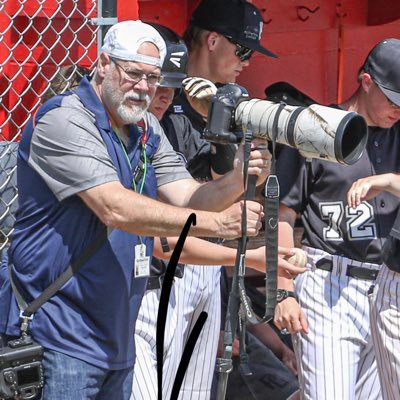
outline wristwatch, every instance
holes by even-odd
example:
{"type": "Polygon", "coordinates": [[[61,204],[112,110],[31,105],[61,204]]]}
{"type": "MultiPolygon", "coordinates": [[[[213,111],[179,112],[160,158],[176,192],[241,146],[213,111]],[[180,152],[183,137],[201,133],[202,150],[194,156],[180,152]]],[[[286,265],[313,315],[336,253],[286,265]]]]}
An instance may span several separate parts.
{"type": "Polygon", "coordinates": [[[295,298],[295,294],[293,291],[289,291],[284,289],[277,289],[277,294],[276,299],[278,304],[279,303],[283,301],[283,300],[289,297],[291,297],[295,298]]]}

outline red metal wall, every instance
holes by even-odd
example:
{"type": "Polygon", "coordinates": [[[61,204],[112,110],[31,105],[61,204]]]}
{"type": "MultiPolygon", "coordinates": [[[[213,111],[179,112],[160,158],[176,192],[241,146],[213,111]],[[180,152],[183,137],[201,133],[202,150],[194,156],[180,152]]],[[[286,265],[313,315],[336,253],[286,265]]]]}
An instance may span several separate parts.
{"type": "Polygon", "coordinates": [[[43,2],[35,1],[22,2],[18,0],[7,0],[0,13],[0,30],[2,34],[0,40],[0,96],[1,100],[0,115],[0,122],[3,127],[0,131],[0,138],[13,139],[30,117],[32,112],[37,108],[40,96],[59,65],[69,64],[78,62],[84,66],[90,67],[97,56],[97,48],[90,45],[91,32],[93,28],[89,26],[82,26],[82,15],[95,16],[92,2],[88,0],[79,0],[77,9],[71,1],[47,0],[43,2]],[[73,31],[78,32],[80,46],[70,46],[74,41],[73,31]],[[70,29],[65,29],[66,23],[66,16],[68,16],[70,29]],[[57,37],[62,31],[61,42],[57,37]],[[49,16],[51,16],[51,27],[49,27],[49,16]]]}
{"type": "MultiPolygon", "coordinates": [[[[341,2],[333,0],[255,0],[251,1],[263,12],[264,22],[264,31],[262,43],[280,56],[276,61],[257,54],[253,56],[251,64],[240,76],[239,82],[245,86],[253,97],[264,98],[264,89],[273,82],[288,81],[319,102],[325,104],[339,101],[349,96],[357,88],[356,74],[370,48],[385,37],[400,37],[400,0],[385,0],[384,4],[378,0],[345,0],[341,2]]],[[[199,0],[139,0],[139,15],[141,19],[163,23],[174,29],[179,33],[183,32],[190,15],[199,0]]]]}
{"type": "MultiPolygon", "coordinates": [[[[263,44],[279,55],[279,59],[271,59],[255,53],[250,66],[240,76],[239,82],[248,89],[252,97],[264,98],[264,89],[273,82],[288,81],[322,104],[337,102],[349,96],[357,86],[356,74],[370,48],[385,37],[400,37],[400,0],[345,0],[341,2],[334,0],[251,0],[263,12],[264,26],[263,44]]],[[[93,28],[90,24],[82,26],[82,15],[96,16],[94,0],[38,0],[34,1],[6,0],[0,14],[0,92],[1,102],[0,113],[1,137],[12,138],[24,124],[38,103],[44,87],[55,71],[56,65],[64,64],[68,47],[68,62],[78,62],[88,67],[96,59],[97,47],[86,43],[93,28]],[[71,25],[77,33],[80,45],[69,48],[72,38],[68,30],[62,30],[68,15],[71,25]],[[61,32],[61,43],[54,44],[58,37],[56,32],[61,32]],[[38,65],[42,65],[41,75],[37,77],[38,65]],[[51,14],[51,28],[45,28],[51,14]],[[79,12],[70,13],[74,6],[78,6],[79,12]],[[37,32],[43,32],[43,36],[39,38],[37,32]],[[49,48],[53,53],[49,59],[49,48]]],[[[159,22],[170,27],[182,34],[192,12],[200,0],[116,0],[118,20],[137,19],[159,22]]]]}

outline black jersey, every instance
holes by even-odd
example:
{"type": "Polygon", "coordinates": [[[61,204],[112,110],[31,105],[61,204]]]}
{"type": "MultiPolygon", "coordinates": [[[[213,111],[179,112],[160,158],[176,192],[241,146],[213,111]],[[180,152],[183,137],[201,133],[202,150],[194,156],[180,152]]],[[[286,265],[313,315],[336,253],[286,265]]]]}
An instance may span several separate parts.
{"type": "Polygon", "coordinates": [[[352,166],[344,165],[318,159],[306,160],[298,154],[294,158],[293,149],[285,148],[280,154],[278,166],[278,175],[281,181],[288,181],[292,184],[290,189],[283,195],[281,202],[301,214],[304,231],[302,244],[320,249],[332,254],[345,256],[352,259],[378,264],[382,263],[382,248],[384,240],[389,235],[395,219],[400,199],[389,193],[382,193],[372,200],[363,202],[356,210],[347,206],[347,193],[351,185],[355,180],[375,174],[380,174],[400,171],[400,123],[389,129],[370,127],[367,147],[360,159],[352,166]]]}
{"type": "Polygon", "coordinates": [[[171,112],[175,114],[183,114],[188,117],[194,129],[201,133],[202,133],[206,125],[204,118],[196,111],[192,107],[188,101],[186,96],[183,90],[174,98],[173,104],[170,108],[171,112]]]}
{"type": "Polygon", "coordinates": [[[207,141],[201,138],[200,132],[194,128],[189,119],[184,114],[174,114],[169,111],[167,111],[161,121],[161,124],[167,137],[175,150],[182,159],[191,175],[197,180],[204,181],[212,179],[211,172],[211,144],[207,141]]]}

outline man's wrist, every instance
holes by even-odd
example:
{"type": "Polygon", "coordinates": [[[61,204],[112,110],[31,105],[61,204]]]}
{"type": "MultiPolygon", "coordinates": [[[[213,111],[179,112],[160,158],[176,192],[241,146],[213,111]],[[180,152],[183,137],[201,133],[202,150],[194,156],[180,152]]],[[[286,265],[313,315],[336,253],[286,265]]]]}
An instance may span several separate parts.
{"type": "Polygon", "coordinates": [[[277,289],[277,294],[276,299],[277,303],[279,303],[286,299],[290,297],[295,298],[296,298],[294,291],[292,291],[284,289],[277,289]]]}

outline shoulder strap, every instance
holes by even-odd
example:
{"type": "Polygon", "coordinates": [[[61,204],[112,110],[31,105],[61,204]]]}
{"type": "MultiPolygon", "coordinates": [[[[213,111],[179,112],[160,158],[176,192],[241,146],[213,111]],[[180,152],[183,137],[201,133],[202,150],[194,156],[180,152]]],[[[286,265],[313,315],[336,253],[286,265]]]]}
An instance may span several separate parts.
{"type": "Polygon", "coordinates": [[[74,262],[70,264],[62,274],[51,284],[35,299],[31,303],[27,304],[20,292],[17,288],[14,281],[13,276],[12,262],[10,259],[8,267],[11,285],[21,312],[21,317],[29,318],[46,302],[85,264],[100,247],[105,241],[107,237],[107,234],[102,234],[88,246],[74,262]]]}

